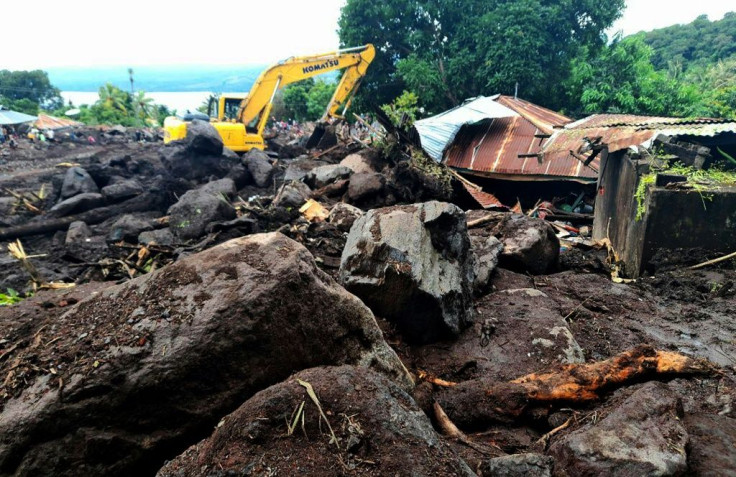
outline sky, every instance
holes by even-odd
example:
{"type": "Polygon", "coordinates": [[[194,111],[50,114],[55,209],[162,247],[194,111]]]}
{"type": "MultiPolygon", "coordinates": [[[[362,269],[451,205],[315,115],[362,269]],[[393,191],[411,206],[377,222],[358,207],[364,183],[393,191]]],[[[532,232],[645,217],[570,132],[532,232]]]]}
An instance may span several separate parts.
{"type": "MultiPolygon", "coordinates": [[[[40,69],[64,66],[118,65],[129,66],[181,64],[268,64],[291,56],[329,52],[338,46],[337,23],[344,0],[216,0],[187,2],[167,0],[127,0],[123,2],[101,2],[97,0],[37,0],[33,2],[5,1],[2,6],[2,34],[5,39],[0,55],[0,69],[40,69]]],[[[625,34],[693,21],[699,14],[707,14],[711,20],[721,19],[726,11],[736,10],[736,5],[726,0],[627,0],[627,9],[608,34],[621,30],[625,34]]]]}

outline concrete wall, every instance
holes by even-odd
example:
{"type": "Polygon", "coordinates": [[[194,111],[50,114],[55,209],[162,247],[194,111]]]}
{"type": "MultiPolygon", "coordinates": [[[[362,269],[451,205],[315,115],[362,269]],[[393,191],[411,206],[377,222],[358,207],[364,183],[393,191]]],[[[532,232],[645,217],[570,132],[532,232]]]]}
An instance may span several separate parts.
{"type": "Polygon", "coordinates": [[[650,261],[658,249],[670,250],[699,248],[717,253],[727,253],[736,251],[736,188],[725,188],[701,193],[691,190],[667,189],[663,187],[650,187],[645,204],[645,213],[641,221],[636,220],[637,203],[634,197],[641,175],[649,172],[648,161],[634,160],[622,154],[610,154],[601,164],[593,230],[593,237],[597,241],[608,237],[623,263],[622,270],[626,276],[635,278],[644,273],[650,261]]]}

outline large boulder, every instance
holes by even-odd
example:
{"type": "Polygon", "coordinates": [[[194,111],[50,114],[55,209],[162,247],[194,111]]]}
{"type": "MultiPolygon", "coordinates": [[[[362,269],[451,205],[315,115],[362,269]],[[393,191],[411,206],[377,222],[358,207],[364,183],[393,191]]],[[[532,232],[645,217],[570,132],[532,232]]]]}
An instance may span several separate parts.
{"type": "Polygon", "coordinates": [[[374,161],[367,157],[359,153],[347,155],[340,163],[340,165],[348,167],[355,173],[371,173],[376,172],[376,167],[374,167],[374,161]]]}
{"type": "Polygon", "coordinates": [[[474,264],[475,275],[474,284],[474,291],[476,295],[482,295],[488,292],[491,288],[491,281],[493,273],[498,265],[500,256],[504,248],[503,243],[494,236],[482,237],[484,236],[470,235],[473,254],[475,259],[474,264]]]}
{"type": "Polygon", "coordinates": [[[499,266],[524,273],[541,274],[553,271],[558,265],[560,244],[553,227],[543,220],[513,213],[492,213],[483,213],[483,217],[492,219],[484,226],[471,229],[471,235],[483,237],[494,236],[502,242],[503,250],[499,259],[499,266]]]}
{"type": "Polygon", "coordinates": [[[456,336],[471,322],[471,294],[473,279],[473,265],[470,252],[470,245],[463,211],[452,204],[431,201],[408,206],[398,206],[372,210],[353,223],[341,258],[340,279],[346,288],[357,295],[378,315],[395,322],[407,339],[413,342],[429,342],[446,337],[456,336]]]}
{"type": "Polygon", "coordinates": [[[215,156],[222,155],[224,146],[222,138],[218,132],[211,123],[199,120],[194,120],[187,124],[187,132],[185,140],[188,148],[193,152],[198,154],[215,156]]]}
{"type": "Polygon", "coordinates": [[[180,198],[178,202],[170,207],[168,211],[170,228],[176,238],[183,241],[198,238],[204,234],[208,225],[213,222],[235,219],[236,215],[232,206],[224,200],[215,187],[206,185],[202,188],[188,191],[180,198]]]}
{"type": "Polygon", "coordinates": [[[568,475],[594,475],[631,476],[635,475],[664,476],[683,475],[687,469],[686,452],[688,433],[682,422],[682,404],[677,396],[663,383],[651,382],[642,386],[596,425],[588,425],[571,433],[553,444],[549,452],[556,460],[557,468],[565,470],[568,475]]]}
{"type": "Polygon", "coordinates": [[[100,207],[105,204],[104,198],[100,193],[88,192],[75,195],[58,203],[49,210],[50,216],[61,217],[76,214],[100,207]]]}
{"type": "Polygon", "coordinates": [[[243,161],[252,177],[253,180],[258,187],[269,187],[272,183],[273,174],[275,173],[275,169],[271,163],[267,154],[257,149],[251,149],[248,153],[243,156],[243,161]]]}
{"type": "Polygon", "coordinates": [[[304,177],[304,182],[313,188],[321,188],[342,179],[348,179],[353,172],[350,168],[340,165],[326,165],[315,168],[304,177]]]}
{"type": "MultiPolygon", "coordinates": [[[[370,309],[319,269],[307,249],[277,232],[235,239],[99,293],[76,305],[62,316],[34,321],[18,330],[15,342],[20,343],[16,373],[24,372],[6,400],[0,418],[0,473],[6,475],[107,476],[150,475],[189,445],[209,435],[219,420],[259,391],[284,380],[294,372],[313,367],[348,364],[372,367],[408,390],[413,383],[405,368],[384,340],[370,309]],[[54,346],[31,346],[32,342],[50,343],[54,346]]],[[[326,392],[321,384],[317,392],[326,392]]]]}
{"type": "Polygon", "coordinates": [[[95,182],[85,169],[78,167],[73,167],[67,170],[62,183],[60,196],[62,200],[67,199],[76,195],[86,193],[96,193],[100,192],[95,182]]]}
{"type": "Polygon", "coordinates": [[[340,366],[302,371],[284,382],[261,391],[224,419],[211,437],[193,446],[159,471],[158,477],[186,477],[220,475],[299,475],[319,476],[354,475],[338,471],[336,464],[341,461],[344,469],[355,469],[355,475],[362,475],[361,468],[374,475],[476,475],[442,442],[427,417],[401,388],[374,371],[351,366],[340,366]],[[325,415],[326,421],[300,381],[312,387],[325,415]],[[286,428],[296,422],[291,433],[286,428]],[[408,462],[411,467],[411,474],[406,471],[408,462]],[[333,442],[330,428],[337,440],[333,442]],[[367,461],[371,467],[363,467],[367,461]]]}

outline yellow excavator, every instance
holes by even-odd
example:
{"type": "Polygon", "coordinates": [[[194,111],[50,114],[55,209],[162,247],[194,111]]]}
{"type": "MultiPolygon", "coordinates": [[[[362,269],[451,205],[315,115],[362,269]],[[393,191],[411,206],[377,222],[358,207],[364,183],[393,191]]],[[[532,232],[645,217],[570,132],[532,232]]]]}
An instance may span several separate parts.
{"type": "Polygon", "coordinates": [[[196,113],[188,113],[180,117],[167,117],[164,122],[164,143],[186,138],[186,123],[194,119],[209,120],[218,131],[222,138],[225,146],[236,152],[246,152],[253,148],[264,150],[266,146],[262,135],[268,121],[274,98],[278,90],[286,85],[332,71],[345,70],[320,122],[343,117],[369,66],[375,56],[375,49],[371,43],[360,47],[350,48],[313,56],[293,57],[278,63],[262,72],[247,95],[223,95],[210,100],[208,114],[196,113]]]}

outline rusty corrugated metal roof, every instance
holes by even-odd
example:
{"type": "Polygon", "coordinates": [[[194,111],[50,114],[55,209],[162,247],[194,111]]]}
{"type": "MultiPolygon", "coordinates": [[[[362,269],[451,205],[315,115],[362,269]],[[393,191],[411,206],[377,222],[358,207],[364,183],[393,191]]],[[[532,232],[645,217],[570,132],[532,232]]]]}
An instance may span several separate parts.
{"type": "Polygon", "coordinates": [[[503,204],[502,204],[500,200],[492,194],[485,192],[479,187],[477,188],[464,182],[461,182],[466,190],[481,207],[485,209],[504,209],[508,210],[509,208],[503,204]]]}
{"type": "Polygon", "coordinates": [[[665,117],[622,114],[595,114],[565,126],[569,129],[593,128],[604,127],[642,127],[657,128],[668,125],[700,125],[730,123],[734,121],[728,119],[708,118],[687,118],[665,117]]]}
{"type": "Polygon", "coordinates": [[[445,155],[447,165],[473,174],[486,176],[501,175],[507,178],[532,180],[537,179],[557,180],[570,178],[587,181],[596,180],[598,170],[584,166],[582,162],[569,155],[555,160],[540,162],[537,156],[529,156],[540,153],[545,140],[535,136],[545,133],[524,117],[496,118],[483,123],[463,127],[458,133],[452,145],[445,155]]]}
{"type": "Polygon", "coordinates": [[[534,125],[546,134],[551,134],[554,129],[563,127],[573,121],[570,118],[550,110],[521,99],[503,95],[499,95],[495,101],[515,111],[534,125]]]}
{"type": "Polygon", "coordinates": [[[69,119],[63,118],[59,118],[43,114],[39,114],[37,119],[33,125],[39,129],[58,129],[75,126],[79,126],[83,125],[83,123],[69,119]]]}
{"type": "MultiPolygon", "coordinates": [[[[634,146],[645,145],[659,134],[665,134],[669,136],[712,136],[725,132],[736,132],[736,121],[724,119],[656,117],[614,114],[600,114],[591,116],[566,126],[547,140],[543,149],[543,160],[552,162],[561,161],[565,158],[574,158],[573,154],[583,157],[588,157],[590,153],[586,151],[587,139],[594,140],[607,145],[610,153],[634,146]]],[[[597,158],[591,165],[596,168],[597,158]]]]}

